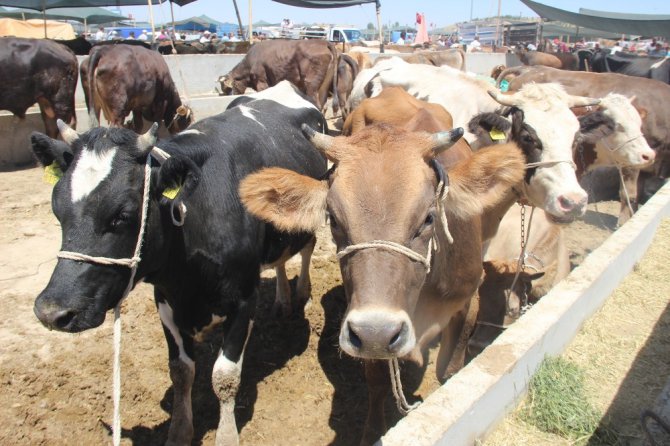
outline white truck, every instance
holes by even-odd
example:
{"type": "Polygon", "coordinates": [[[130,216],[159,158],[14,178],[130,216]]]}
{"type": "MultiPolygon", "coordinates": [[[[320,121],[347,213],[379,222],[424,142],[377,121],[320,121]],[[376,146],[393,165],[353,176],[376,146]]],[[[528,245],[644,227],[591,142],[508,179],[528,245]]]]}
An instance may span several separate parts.
{"type": "Polygon", "coordinates": [[[328,40],[332,42],[339,42],[352,43],[360,41],[362,38],[362,34],[357,28],[346,26],[310,26],[312,27],[300,28],[298,29],[297,38],[302,39],[321,39],[328,40]]]}

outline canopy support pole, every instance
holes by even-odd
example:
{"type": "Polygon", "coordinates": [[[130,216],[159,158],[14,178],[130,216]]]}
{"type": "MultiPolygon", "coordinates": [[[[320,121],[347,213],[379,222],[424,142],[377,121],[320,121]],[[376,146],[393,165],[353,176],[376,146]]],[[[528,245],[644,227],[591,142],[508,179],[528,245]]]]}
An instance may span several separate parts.
{"type": "Polygon", "coordinates": [[[43,16],[44,34],[44,39],[48,38],[47,33],[47,25],[46,10],[44,9],[42,10],[43,16]]]}
{"type": "Polygon", "coordinates": [[[380,53],[384,53],[384,42],[382,26],[380,10],[381,10],[381,5],[379,0],[376,0],[376,13],[378,30],[379,34],[380,46],[380,53]]]}
{"type": "Polygon", "coordinates": [[[236,0],[232,0],[233,2],[234,7],[238,22],[239,30],[241,31],[243,30],[243,26],[239,10],[236,0]]]}
{"type": "Polygon", "coordinates": [[[150,22],[152,34],[151,39],[152,43],[152,47],[156,40],[155,31],[154,19],[152,5],[152,0],[147,0],[148,2],[150,17],[150,22]]]}
{"type": "Polygon", "coordinates": [[[248,30],[248,40],[250,44],[253,43],[252,24],[252,0],[249,0],[248,4],[249,10],[249,14],[248,21],[249,19],[248,30]]]}

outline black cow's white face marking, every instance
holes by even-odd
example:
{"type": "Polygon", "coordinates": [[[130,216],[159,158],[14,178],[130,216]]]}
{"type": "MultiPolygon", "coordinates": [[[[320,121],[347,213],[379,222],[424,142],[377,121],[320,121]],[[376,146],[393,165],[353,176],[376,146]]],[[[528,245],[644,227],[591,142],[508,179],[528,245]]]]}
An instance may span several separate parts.
{"type": "Polygon", "coordinates": [[[95,190],[102,181],[109,176],[112,169],[112,164],[117,152],[117,147],[113,147],[99,152],[84,147],[79,158],[75,164],[71,179],[70,187],[72,202],[75,203],[85,198],[95,190]]]}

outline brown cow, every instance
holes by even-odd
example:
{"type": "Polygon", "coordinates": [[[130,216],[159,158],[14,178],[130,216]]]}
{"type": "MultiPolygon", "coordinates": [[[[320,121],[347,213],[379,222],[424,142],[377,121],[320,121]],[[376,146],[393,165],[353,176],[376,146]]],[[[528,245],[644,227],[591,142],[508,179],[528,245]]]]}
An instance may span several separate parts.
{"type": "Polygon", "coordinates": [[[530,66],[535,66],[540,65],[559,69],[562,67],[562,63],[560,59],[554,55],[537,51],[529,51],[521,46],[517,49],[516,53],[521,62],[525,65],[530,66]]]}
{"type": "Polygon", "coordinates": [[[9,111],[20,118],[25,118],[26,110],[35,103],[39,104],[47,135],[56,139],[59,134],[56,122],[58,118],[74,127],[76,127],[75,102],[75,90],[78,76],[77,69],[77,60],[73,52],[65,46],[50,40],[7,37],[2,37],[0,41],[0,79],[4,90],[0,98],[0,109],[9,111]]]}
{"type": "Polygon", "coordinates": [[[373,64],[369,54],[361,51],[352,50],[346,53],[356,61],[359,69],[359,71],[364,69],[371,68],[373,64]]]}
{"type": "Polygon", "coordinates": [[[89,113],[92,123],[99,122],[101,109],[106,119],[112,127],[122,127],[127,116],[133,112],[133,129],[139,134],[143,129],[143,119],[155,122],[162,121],[172,134],[186,129],[194,119],[191,110],[183,105],[176,87],[170,75],[169,69],[162,56],[156,52],[143,47],[120,44],[107,46],[95,46],[92,50],[90,56],[82,62],[81,69],[82,84],[89,113]]]}
{"type": "Polygon", "coordinates": [[[332,87],[337,91],[333,94],[332,107],[334,116],[341,109],[343,118],[346,118],[350,111],[348,108],[348,99],[353,87],[354,80],[358,74],[359,70],[358,63],[349,54],[343,53],[338,55],[338,59],[337,76],[334,76],[333,81],[336,84],[332,87]]]}
{"type": "MultiPolygon", "coordinates": [[[[633,210],[637,209],[638,202],[642,204],[648,197],[642,195],[645,181],[660,179],[661,185],[670,175],[670,112],[667,107],[670,102],[670,85],[655,80],[612,73],[593,73],[576,71],[571,72],[543,67],[515,67],[505,70],[499,77],[497,82],[508,79],[510,91],[516,91],[526,84],[533,83],[559,82],[568,93],[575,95],[587,93],[594,97],[603,97],[613,92],[635,98],[633,103],[642,118],[642,132],[650,147],[656,151],[656,157],[653,167],[642,172],[635,168],[623,168],[625,189],[630,197],[633,210]],[[640,181],[638,185],[638,175],[640,175],[640,181]]],[[[619,219],[620,224],[625,222],[631,215],[627,205],[623,205],[625,201],[625,194],[622,188],[622,208],[619,219]]]]}
{"type": "Polygon", "coordinates": [[[319,223],[328,211],[332,234],[336,243],[348,305],[340,331],[340,347],[345,353],[364,360],[369,392],[369,409],[362,443],[371,443],[386,431],[383,408],[390,384],[387,360],[406,359],[422,362],[422,352],[440,334],[441,344],[436,366],[438,378],[442,379],[458,340],[471,297],[479,284],[482,272],[482,248],[479,216],[484,208],[494,205],[503,191],[523,180],[525,158],[514,143],[481,150],[449,171],[449,190],[444,199],[441,184],[448,178],[435,159],[463,130],[436,134],[414,133],[382,123],[365,128],[351,137],[317,136],[312,129],[303,127],[313,143],[336,165],[329,178],[319,181],[282,169],[265,169],[244,179],[239,190],[242,201],[251,213],[283,230],[298,231],[319,223]]]}
{"type": "Polygon", "coordinates": [[[260,91],[275,85],[283,80],[287,80],[297,86],[320,110],[324,111],[328,94],[337,72],[338,56],[335,46],[329,42],[321,40],[268,40],[254,44],[241,62],[236,65],[231,71],[218,79],[224,95],[237,94],[243,94],[249,88],[260,91]]]}
{"type": "MultiPolygon", "coordinates": [[[[409,94],[403,89],[399,87],[389,87],[381,92],[378,96],[364,100],[345,121],[342,131],[343,135],[347,136],[358,132],[366,126],[378,123],[384,123],[401,127],[410,132],[420,131],[434,133],[453,129],[453,120],[450,114],[440,105],[419,100],[409,94]]],[[[437,157],[445,168],[451,168],[456,162],[471,156],[472,152],[468,143],[463,139],[459,139],[450,150],[444,152],[437,157]]]]}

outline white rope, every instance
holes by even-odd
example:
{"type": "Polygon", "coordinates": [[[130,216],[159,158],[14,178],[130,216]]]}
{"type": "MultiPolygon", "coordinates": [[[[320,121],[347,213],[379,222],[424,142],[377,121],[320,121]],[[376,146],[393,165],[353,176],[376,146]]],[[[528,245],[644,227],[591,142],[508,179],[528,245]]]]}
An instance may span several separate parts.
{"type": "Polygon", "coordinates": [[[432,249],[432,238],[429,246],[428,255],[424,256],[405,246],[391,241],[381,240],[374,240],[367,242],[348,246],[337,253],[338,260],[339,259],[353,252],[364,249],[373,248],[385,249],[398,252],[406,256],[415,261],[422,263],[427,270],[430,270],[430,252],[432,249]]]}
{"type": "Polygon", "coordinates": [[[625,141],[619,145],[614,148],[611,147],[605,138],[601,140],[606,147],[610,152],[615,152],[619,150],[625,146],[626,145],[640,138],[643,138],[643,134],[639,134],[639,135],[633,137],[625,141]]]}
{"type": "Polygon", "coordinates": [[[631,200],[630,202],[630,197],[627,190],[624,179],[621,166],[617,166],[617,169],[620,177],[621,187],[623,189],[627,204],[629,210],[631,214],[631,216],[635,213],[632,207],[631,200]]]}
{"type": "Polygon", "coordinates": [[[396,405],[400,413],[404,416],[419,406],[420,402],[418,401],[410,405],[407,401],[403,393],[399,366],[397,358],[394,357],[388,361],[391,378],[392,390],[396,401],[396,405]]]}
{"type": "Polygon", "coordinates": [[[499,328],[504,330],[508,328],[512,324],[496,324],[491,322],[483,321],[477,321],[476,320],[475,325],[481,325],[488,326],[496,328],[499,328]]]}
{"type": "Polygon", "coordinates": [[[121,389],[120,355],[121,343],[121,325],[120,308],[123,301],[132,289],[138,265],[146,227],[146,222],[150,197],[149,192],[151,177],[151,155],[148,155],[145,165],[142,212],[140,229],[133,257],[117,259],[91,256],[84,254],[68,251],[61,251],[56,255],[60,258],[104,265],[116,265],[130,267],[130,277],[124,293],[114,309],[114,325],[113,342],[114,346],[113,363],[113,416],[112,433],[114,446],[120,445],[121,431],[120,401],[121,389]]]}
{"type": "Polygon", "coordinates": [[[529,163],[528,162],[525,166],[526,168],[545,167],[552,166],[561,163],[566,163],[570,165],[573,169],[574,170],[576,170],[576,165],[572,159],[566,160],[562,160],[558,159],[560,160],[552,160],[529,163]]]}

